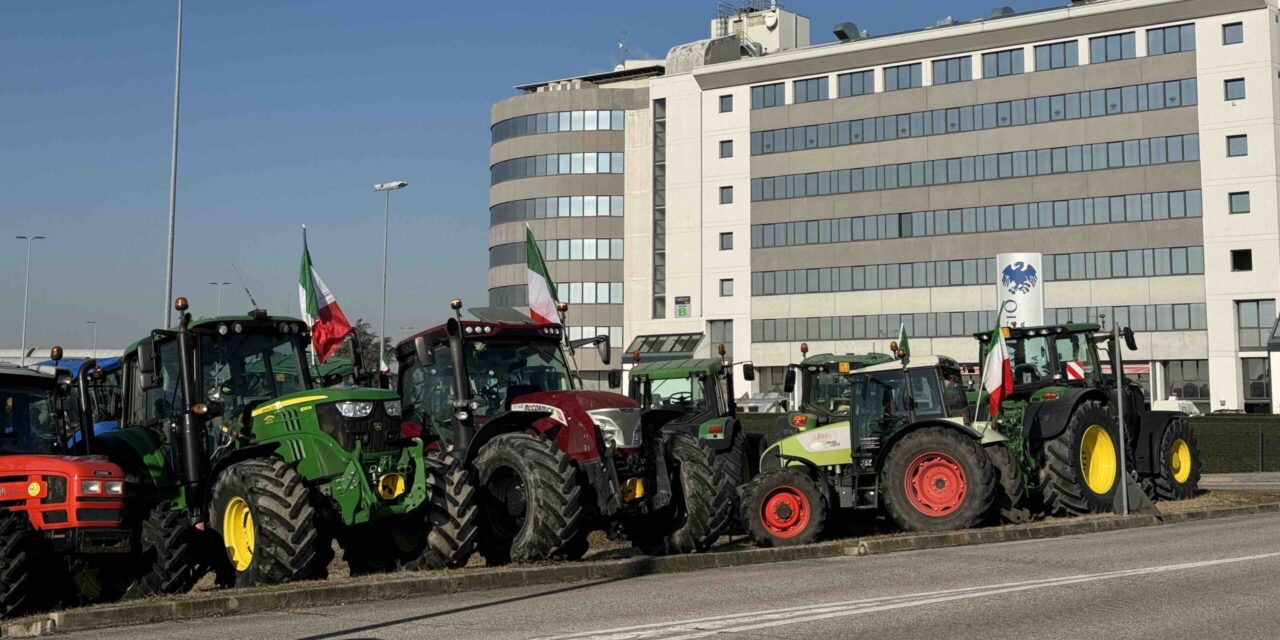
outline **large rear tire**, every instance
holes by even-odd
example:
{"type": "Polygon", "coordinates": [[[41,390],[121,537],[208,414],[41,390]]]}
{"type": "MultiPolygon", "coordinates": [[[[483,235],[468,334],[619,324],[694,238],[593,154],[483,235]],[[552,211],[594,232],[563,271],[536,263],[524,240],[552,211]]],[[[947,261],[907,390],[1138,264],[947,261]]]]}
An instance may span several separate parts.
{"type": "Polygon", "coordinates": [[[325,577],[332,551],[328,539],[317,530],[316,512],[300,475],[282,460],[275,458],[246,460],[232,465],[222,472],[214,485],[210,509],[210,527],[226,551],[220,561],[230,565],[226,574],[236,587],[275,584],[325,577]]]}
{"type": "Polygon", "coordinates": [[[32,526],[27,514],[0,510],[0,617],[8,618],[43,609],[51,605],[55,599],[44,579],[52,565],[52,557],[47,551],[44,539],[32,526]]]}
{"type": "Polygon", "coordinates": [[[726,493],[722,499],[730,504],[730,531],[745,531],[745,523],[739,518],[741,510],[739,489],[751,480],[750,465],[747,450],[747,435],[738,427],[730,448],[715,455],[716,469],[730,481],[726,484],[726,493]]]}
{"type": "Polygon", "coordinates": [[[742,488],[742,508],[740,517],[753,541],[761,547],[780,547],[808,544],[816,541],[825,528],[828,514],[827,496],[808,475],[796,469],[783,468],[758,475],[742,488]]]}
{"type": "Polygon", "coordinates": [[[427,476],[428,501],[416,513],[393,521],[371,523],[342,536],[343,556],[353,575],[409,570],[455,568],[465,566],[475,548],[478,536],[478,507],[469,475],[455,456],[450,453],[428,452],[424,457],[427,476]]]}
{"type": "Polygon", "coordinates": [[[474,462],[480,509],[479,550],[490,566],[516,562],[540,561],[555,557],[577,534],[582,514],[575,474],[566,455],[549,439],[520,433],[498,435],[482,447],[474,462]]]}
{"type": "Polygon", "coordinates": [[[1116,492],[1124,487],[1124,480],[1120,474],[1118,447],[1120,442],[1115,421],[1099,401],[1084,401],[1076,407],[1064,431],[1055,438],[1043,443],[1039,476],[1044,506],[1051,515],[1072,515],[1108,512],[1112,511],[1116,492]]]}
{"type": "Polygon", "coordinates": [[[1019,523],[1031,522],[1032,516],[1027,504],[1027,493],[1022,470],[1007,446],[999,445],[983,447],[995,467],[999,489],[997,499],[998,511],[992,513],[997,516],[1000,522],[1019,523]]]}
{"type": "Polygon", "coordinates": [[[202,557],[200,541],[194,529],[182,514],[174,510],[171,502],[163,500],[151,507],[141,524],[137,539],[139,547],[134,566],[142,574],[137,576],[125,591],[124,598],[139,598],[157,595],[179,594],[189,592],[209,568],[206,558],[202,557]]]}
{"type": "Polygon", "coordinates": [[[1143,488],[1153,500],[1173,501],[1189,499],[1196,495],[1202,468],[1200,454],[1195,433],[1186,418],[1176,418],[1170,422],[1165,430],[1159,446],[1157,462],[1157,475],[1142,480],[1143,488]]]}
{"type": "Polygon", "coordinates": [[[658,555],[700,552],[709,549],[729,525],[732,502],[726,499],[730,480],[716,465],[714,452],[690,435],[680,433],[671,435],[666,447],[668,454],[668,469],[672,470],[672,504],[646,515],[627,520],[627,533],[634,546],[649,555],[658,555]]]}
{"type": "Polygon", "coordinates": [[[996,497],[996,473],[991,460],[974,439],[955,430],[939,427],[927,427],[909,433],[893,445],[885,458],[881,472],[882,496],[888,513],[899,526],[910,531],[949,531],[974,527],[982,522],[992,510],[996,497]]]}

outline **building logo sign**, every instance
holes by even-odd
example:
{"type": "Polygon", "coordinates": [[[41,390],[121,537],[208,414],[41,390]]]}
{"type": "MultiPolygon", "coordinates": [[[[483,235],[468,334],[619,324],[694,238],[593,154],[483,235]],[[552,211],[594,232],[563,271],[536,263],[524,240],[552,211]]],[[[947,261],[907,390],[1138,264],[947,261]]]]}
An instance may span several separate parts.
{"type": "Polygon", "coordinates": [[[1041,285],[1043,257],[1040,253],[1009,253],[998,255],[996,261],[996,273],[1000,276],[996,285],[998,307],[1002,310],[1003,319],[1006,326],[1036,326],[1045,324],[1044,315],[1044,289],[1041,285]]]}
{"type": "Polygon", "coordinates": [[[677,296],[674,298],[675,308],[675,318],[687,318],[691,316],[691,297],[687,296],[677,296]]]}

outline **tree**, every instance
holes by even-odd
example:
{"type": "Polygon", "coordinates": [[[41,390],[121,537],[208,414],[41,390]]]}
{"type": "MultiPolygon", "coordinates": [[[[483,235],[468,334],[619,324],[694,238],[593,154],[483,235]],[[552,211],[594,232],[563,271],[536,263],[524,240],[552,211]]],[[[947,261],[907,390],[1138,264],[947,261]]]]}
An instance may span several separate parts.
{"type": "MultiPolygon", "coordinates": [[[[367,370],[376,371],[379,362],[378,339],[377,333],[373,331],[372,325],[359,317],[353,325],[363,364],[367,370]]],[[[354,357],[351,351],[352,341],[347,341],[336,354],[350,358],[354,357]]],[[[390,354],[392,344],[388,338],[382,338],[383,353],[388,354],[388,359],[393,358],[390,354]]]]}

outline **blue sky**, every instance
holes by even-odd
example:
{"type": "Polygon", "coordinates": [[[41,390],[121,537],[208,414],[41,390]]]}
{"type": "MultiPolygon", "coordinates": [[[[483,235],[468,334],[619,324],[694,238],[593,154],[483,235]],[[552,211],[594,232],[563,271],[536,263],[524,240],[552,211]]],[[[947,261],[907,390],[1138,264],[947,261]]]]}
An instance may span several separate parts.
{"type": "MultiPolygon", "coordinates": [[[[238,265],[259,303],[272,311],[294,314],[302,225],[307,223],[313,259],[349,317],[377,321],[380,299],[382,200],[370,186],[385,180],[407,180],[411,186],[393,195],[389,331],[425,326],[447,313],[447,299],[461,295],[473,306],[487,303],[488,114],[491,103],[513,94],[517,84],[609,69],[618,62],[617,44],[624,31],[633,57],[662,56],[671,45],[706,37],[716,4],[712,1],[654,0],[647,2],[430,2],[419,0],[188,0],[186,5],[175,293],[188,296],[198,314],[213,313],[215,280],[236,282],[231,263],[238,265]]],[[[96,319],[102,346],[121,346],[161,323],[166,233],[176,0],[5,0],[0,8],[0,192],[0,347],[19,345],[24,247],[13,235],[37,232],[50,238],[35,244],[28,344],[87,345],[96,319]]],[[[784,5],[811,18],[814,43],[831,41],[830,25],[851,19],[875,34],[920,27],[949,15],[971,20],[1001,3],[1022,10],[1067,4],[1062,0],[840,2],[797,0],[784,5]]],[[[224,289],[224,312],[249,308],[239,283],[224,289]]]]}

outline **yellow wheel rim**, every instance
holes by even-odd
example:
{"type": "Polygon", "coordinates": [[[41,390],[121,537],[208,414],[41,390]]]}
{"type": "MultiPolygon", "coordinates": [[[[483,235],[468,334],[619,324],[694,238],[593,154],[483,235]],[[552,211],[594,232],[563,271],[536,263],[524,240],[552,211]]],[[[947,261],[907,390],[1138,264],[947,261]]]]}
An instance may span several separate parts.
{"type": "Polygon", "coordinates": [[[1170,467],[1173,478],[1178,484],[1185,483],[1190,477],[1192,469],[1191,451],[1189,445],[1183,440],[1179,438],[1174,440],[1171,447],[1170,458],[1170,467]]]}
{"type": "Polygon", "coordinates": [[[222,528],[222,536],[228,557],[237,571],[245,571],[252,562],[255,545],[255,531],[253,517],[248,503],[242,497],[236,496],[229,500],[224,509],[222,528]]]}
{"type": "Polygon", "coordinates": [[[1100,425],[1092,425],[1086,430],[1082,439],[1080,451],[1080,461],[1082,476],[1089,490],[1096,494],[1104,495],[1110,492],[1116,482],[1117,462],[1117,452],[1113,441],[1108,431],[1100,425]]]}

